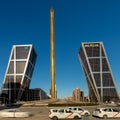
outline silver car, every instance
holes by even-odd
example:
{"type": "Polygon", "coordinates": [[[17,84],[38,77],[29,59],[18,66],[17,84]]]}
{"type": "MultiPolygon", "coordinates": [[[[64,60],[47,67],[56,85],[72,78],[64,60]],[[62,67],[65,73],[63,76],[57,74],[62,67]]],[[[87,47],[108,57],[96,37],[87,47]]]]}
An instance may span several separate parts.
{"type": "Polygon", "coordinates": [[[28,117],[33,115],[29,112],[23,112],[17,109],[4,109],[6,110],[1,110],[0,113],[0,117],[28,117]]]}
{"type": "Polygon", "coordinates": [[[119,118],[120,116],[120,109],[116,108],[111,108],[105,107],[107,108],[97,108],[94,110],[92,115],[96,117],[105,118],[103,119],[110,118],[119,118]]]}
{"type": "Polygon", "coordinates": [[[54,119],[52,120],[65,119],[77,119],[75,120],[81,119],[81,115],[79,113],[75,113],[67,109],[61,108],[53,108],[55,109],[50,109],[49,112],[49,118],[54,119]]]}
{"type": "Polygon", "coordinates": [[[80,114],[81,116],[86,115],[90,115],[90,112],[89,111],[84,109],[80,107],[68,107],[68,109],[74,112],[76,112],[80,114]]]}

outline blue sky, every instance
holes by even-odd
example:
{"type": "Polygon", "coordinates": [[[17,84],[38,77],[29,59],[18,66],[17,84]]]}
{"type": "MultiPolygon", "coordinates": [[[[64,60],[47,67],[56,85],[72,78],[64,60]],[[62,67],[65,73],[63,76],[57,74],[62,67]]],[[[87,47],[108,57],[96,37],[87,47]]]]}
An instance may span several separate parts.
{"type": "Polygon", "coordinates": [[[78,57],[78,52],[82,41],[83,42],[90,42],[103,41],[107,54],[119,92],[120,94],[120,81],[119,83],[120,77],[120,53],[119,55],[120,47],[120,1],[118,0],[1,0],[0,3],[0,52],[1,56],[0,63],[0,87],[2,84],[7,66],[12,47],[12,45],[23,44],[33,44],[38,56],[30,87],[31,88],[41,88],[49,94],[50,86],[50,8],[53,7],[55,12],[55,50],[56,78],[56,82],[58,97],[61,98],[67,97],[71,95],[73,90],[77,87],[84,91],[86,96],[88,93],[87,85],[78,57]]]}

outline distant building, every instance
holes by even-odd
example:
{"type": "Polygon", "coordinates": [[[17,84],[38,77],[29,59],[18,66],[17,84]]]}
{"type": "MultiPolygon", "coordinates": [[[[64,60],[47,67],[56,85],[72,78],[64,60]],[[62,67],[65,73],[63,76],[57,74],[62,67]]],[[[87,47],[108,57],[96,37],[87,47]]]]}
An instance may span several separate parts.
{"type": "Polygon", "coordinates": [[[117,90],[114,78],[110,66],[104,46],[102,42],[89,42],[87,43],[82,43],[82,44],[79,51],[79,56],[81,65],[87,82],[89,90],[89,95],[91,103],[92,102],[96,102],[113,101],[117,101],[119,100],[119,96],[117,90]]]}
{"type": "Polygon", "coordinates": [[[32,45],[14,45],[12,49],[8,64],[6,72],[3,83],[1,96],[5,98],[6,102],[10,102],[9,103],[18,101],[20,100],[24,100],[25,96],[25,91],[29,89],[29,87],[31,80],[34,68],[36,62],[36,58],[37,56],[35,51],[32,45]]]}
{"type": "Polygon", "coordinates": [[[73,100],[73,97],[71,96],[70,95],[67,99],[71,101],[73,100]]]}
{"type": "Polygon", "coordinates": [[[80,91],[80,101],[83,102],[84,102],[84,91],[80,91]]]}
{"type": "Polygon", "coordinates": [[[81,92],[79,88],[77,88],[73,91],[72,98],[75,102],[76,101],[84,102],[84,92],[82,90],[81,92]]]}
{"type": "Polygon", "coordinates": [[[90,100],[89,96],[85,96],[87,97],[84,97],[84,102],[90,102],[90,100]]]}
{"type": "Polygon", "coordinates": [[[26,101],[30,101],[39,100],[50,99],[50,98],[46,93],[46,92],[39,88],[34,88],[36,89],[30,89],[27,91],[25,92],[27,92],[26,95],[26,101]]]}

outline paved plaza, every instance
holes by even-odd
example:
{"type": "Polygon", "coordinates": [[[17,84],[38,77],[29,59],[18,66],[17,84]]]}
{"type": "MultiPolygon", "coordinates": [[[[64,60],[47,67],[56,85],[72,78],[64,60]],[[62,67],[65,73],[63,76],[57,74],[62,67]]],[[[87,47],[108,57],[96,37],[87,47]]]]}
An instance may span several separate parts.
{"type": "MultiPolygon", "coordinates": [[[[48,118],[49,110],[50,108],[46,106],[42,106],[44,107],[20,107],[16,109],[20,109],[22,111],[27,111],[32,113],[34,115],[28,118],[0,118],[0,120],[50,120],[49,116],[48,118]]],[[[99,118],[92,117],[92,115],[91,115],[87,118],[83,117],[82,118],[81,120],[102,120],[99,118]]],[[[83,106],[83,108],[89,110],[90,112],[91,113],[92,113],[92,111],[98,106],[92,106],[86,107],[88,106],[83,106]]],[[[120,118],[116,118],[118,119],[106,119],[109,120],[119,120],[120,118]]]]}

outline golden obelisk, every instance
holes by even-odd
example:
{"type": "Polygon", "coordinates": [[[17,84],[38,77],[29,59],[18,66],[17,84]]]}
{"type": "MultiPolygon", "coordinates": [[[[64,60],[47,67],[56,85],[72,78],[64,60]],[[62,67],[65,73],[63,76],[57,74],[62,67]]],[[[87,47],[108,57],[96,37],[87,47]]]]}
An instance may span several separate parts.
{"type": "Polygon", "coordinates": [[[51,88],[50,92],[51,96],[51,99],[56,99],[56,87],[55,72],[55,57],[54,42],[54,10],[52,7],[50,10],[50,55],[51,69],[51,88]]]}

